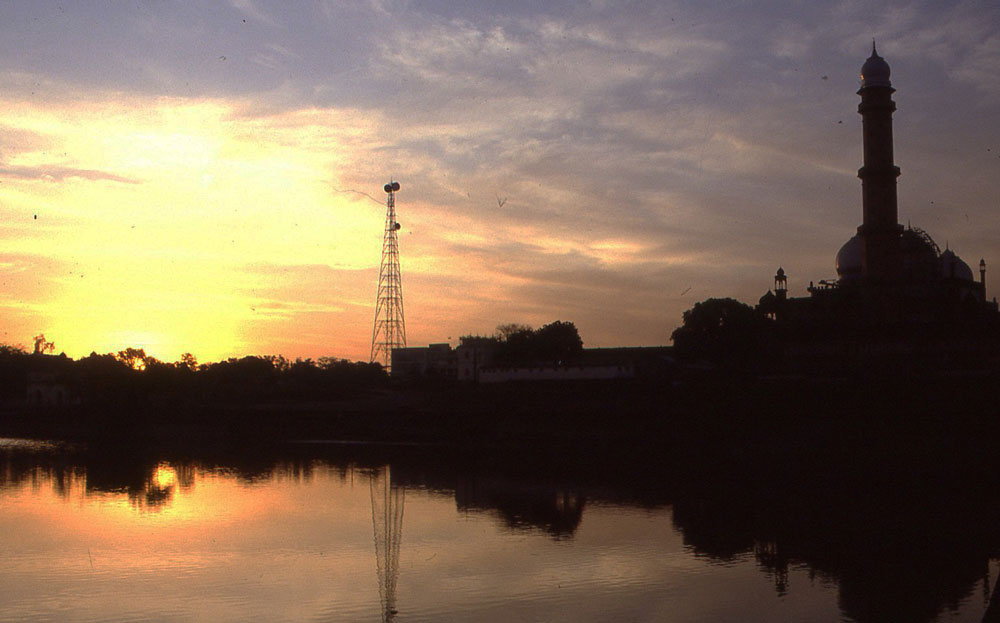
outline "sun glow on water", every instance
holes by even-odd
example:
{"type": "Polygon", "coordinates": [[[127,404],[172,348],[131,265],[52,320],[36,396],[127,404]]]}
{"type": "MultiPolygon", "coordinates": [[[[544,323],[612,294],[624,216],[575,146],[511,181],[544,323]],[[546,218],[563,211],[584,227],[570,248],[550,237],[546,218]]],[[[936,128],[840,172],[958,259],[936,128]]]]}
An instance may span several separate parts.
{"type": "Polygon", "coordinates": [[[153,474],[151,481],[152,480],[153,485],[159,488],[167,488],[175,486],[177,483],[177,473],[174,468],[167,464],[159,464],[153,474]]]}

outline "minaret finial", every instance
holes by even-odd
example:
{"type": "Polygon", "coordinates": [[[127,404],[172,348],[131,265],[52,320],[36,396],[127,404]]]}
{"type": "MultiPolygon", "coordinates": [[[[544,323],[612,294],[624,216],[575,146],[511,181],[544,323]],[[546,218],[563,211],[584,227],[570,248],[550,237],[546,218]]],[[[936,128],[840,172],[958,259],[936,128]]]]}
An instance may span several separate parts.
{"type": "Polygon", "coordinates": [[[872,52],[873,56],[877,56],[877,54],[875,38],[873,36],[873,41],[872,39],[873,44],[873,48],[872,52]]]}

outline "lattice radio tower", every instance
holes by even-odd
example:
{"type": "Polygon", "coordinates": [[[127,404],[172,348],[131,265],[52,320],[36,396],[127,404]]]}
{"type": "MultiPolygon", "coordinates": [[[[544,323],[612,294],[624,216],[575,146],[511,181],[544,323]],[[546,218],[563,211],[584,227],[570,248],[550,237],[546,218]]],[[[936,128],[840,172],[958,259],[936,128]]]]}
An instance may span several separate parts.
{"type": "Polygon", "coordinates": [[[380,362],[386,370],[391,370],[391,360],[392,348],[406,347],[406,339],[397,233],[401,227],[396,218],[395,205],[395,194],[400,188],[399,182],[391,182],[383,187],[388,196],[375,315],[373,329],[370,362],[380,362]]]}

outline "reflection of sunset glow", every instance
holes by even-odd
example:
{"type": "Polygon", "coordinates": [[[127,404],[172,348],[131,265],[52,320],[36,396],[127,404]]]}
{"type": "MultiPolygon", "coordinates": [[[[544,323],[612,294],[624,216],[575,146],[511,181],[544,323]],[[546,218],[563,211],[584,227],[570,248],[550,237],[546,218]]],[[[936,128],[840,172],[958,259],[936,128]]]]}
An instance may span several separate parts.
{"type": "Polygon", "coordinates": [[[177,474],[173,467],[168,464],[160,464],[154,472],[152,479],[154,486],[161,488],[167,488],[173,486],[177,483],[177,474]]]}
{"type": "MultiPolygon", "coordinates": [[[[376,524],[368,470],[292,463],[242,476],[185,463],[160,462],[144,472],[133,464],[99,472],[113,490],[96,491],[85,470],[37,469],[8,482],[0,497],[0,517],[18,532],[8,545],[13,555],[0,580],[27,595],[17,610],[5,609],[8,619],[65,619],[58,613],[69,594],[75,618],[90,620],[188,619],[221,620],[379,620],[378,557],[372,539],[376,524]],[[172,492],[157,509],[150,508],[146,494],[167,489],[172,492]],[[139,487],[138,495],[118,488],[128,481],[139,487]]],[[[638,598],[657,605],[655,620],[691,620],[699,608],[717,603],[720,589],[760,603],[762,576],[751,558],[724,572],[704,570],[711,563],[690,554],[666,511],[587,503],[586,517],[570,539],[557,539],[532,520],[511,531],[510,517],[500,519],[501,505],[479,513],[457,513],[455,494],[444,490],[433,493],[418,488],[406,491],[406,525],[400,546],[396,607],[409,618],[432,620],[459,618],[481,621],[508,621],[514,618],[593,620],[630,619],[627,605],[638,598]],[[673,618],[659,615],[677,610],[677,594],[689,595],[681,605],[689,609],[673,618]]],[[[523,511],[523,500],[573,515],[586,504],[572,490],[554,492],[554,499],[514,485],[506,502],[523,511]]],[[[792,598],[814,600],[824,612],[835,612],[836,588],[814,587],[803,570],[792,572],[796,588],[792,598]]]]}
{"type": "Polygon", "coordinates": [[[52,474],[39,473],[32,486],[42,503],[35,505],[36,511],[66,524],[66,528],[96,534],[105,534],[108,530],[123,531],[142,530],[144,526],[155,525],[162,529],[188,530],[192,525],[227,524],[251,517],[281,502],[268,494],[253,494],[231,476],[209,472],[195,471],[186,476],[192,480],[186,487],[176,467],[162,462],[151,471],[145,488],[135,491],[104,491],[91,489],[85,476],[54,478],[52,474]],[[62,514],[56,502],[61,499],[77,507],[73,515],[62,514]]]}

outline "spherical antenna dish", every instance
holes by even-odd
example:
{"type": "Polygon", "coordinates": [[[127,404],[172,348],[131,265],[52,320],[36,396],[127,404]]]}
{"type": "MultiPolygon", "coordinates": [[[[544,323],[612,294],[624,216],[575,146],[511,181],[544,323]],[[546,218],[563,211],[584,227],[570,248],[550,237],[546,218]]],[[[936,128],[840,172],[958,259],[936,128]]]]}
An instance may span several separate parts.
{"type": "Polygon", "coordinates": [[[385,184],[384,189],[385,192],[388,193],[394,192],[391,184],[385,184]]]}
{"type": "Polygon", "coordinates": [[[399,191],[400,189],[400,184],[397,182],[392,182],[391,186],[393,191],[399,191]]]}
{"type": "Polygon", "coordinates": [[[394,229],[397,231],[401,229],[401,225],[399,222],[395,222],[394,225],[394,229]]]}

